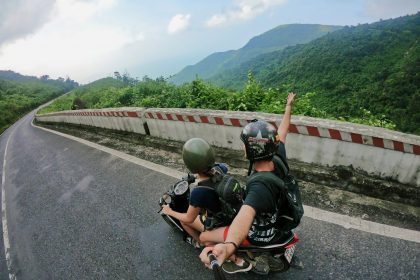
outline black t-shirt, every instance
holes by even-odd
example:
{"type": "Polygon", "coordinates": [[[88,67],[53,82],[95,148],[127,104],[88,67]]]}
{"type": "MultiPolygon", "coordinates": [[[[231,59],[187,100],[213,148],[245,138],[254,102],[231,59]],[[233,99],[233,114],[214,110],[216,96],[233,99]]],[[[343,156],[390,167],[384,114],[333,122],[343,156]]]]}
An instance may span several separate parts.
{"type": "Polygon", "coordinates": [[[210,179],[203,181],[199,182],[196,187],[193,188],[190,194],[190,205],[201,208],[199,213],[200,221],[204,224],[205,229],[209,229],[213,227],[218,220],[214,216],[221,211],[221,203],[219,197],[214,188],[214,183],[210,179]]]}
{"type": "Polygon", "coordinates": [[[212,187],[215,184],[210,180],[205,180],[198,183],[198,187],[193,188],[190,194],[190,205],[203,209],[207,209],[214,213],[220,212],[221,207],[218,195],[212,187]],[[199,187],[203,185],[205,187],[199,187]]]}
{"type": "MultiPolygon", "coordinates": [[[[277,214],[277,209],[281,206],[278,201],[282,202],[286,199],[277,187],[271,185],[267,182],[261,181],[255,181],[250,184],[247,184],[247,193],[244,202],[245,205],[249,205],[256,210],[256,216],[251,226],[251,228],[248,234],[248,240],[255,245],[275,242],[283,233],[278,232],[276,228],[277,214]],[[281,198],[282,195],[285,198],[281,198]]],[[[286,152],[284,143],[280,142],[278,145],[278,149],[276,153],[282,160],[288,170],[288,167],[286,157],[286,152]]]]}

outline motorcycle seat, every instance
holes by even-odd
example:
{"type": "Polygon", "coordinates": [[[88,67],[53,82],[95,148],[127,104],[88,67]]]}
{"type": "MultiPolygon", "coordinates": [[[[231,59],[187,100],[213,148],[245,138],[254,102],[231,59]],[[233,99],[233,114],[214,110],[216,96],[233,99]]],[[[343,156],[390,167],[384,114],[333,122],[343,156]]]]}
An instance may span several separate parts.
{"type": "Polygon", "coordinates": [[[289,232],[283,235],[276,243],[265,245],[248,245],[244,246],[244,245],[239,246],[238,250],[274,250],[278,248],[283,247],[295,239],[295,234],[291,231],[289,231],[289,232]]]}

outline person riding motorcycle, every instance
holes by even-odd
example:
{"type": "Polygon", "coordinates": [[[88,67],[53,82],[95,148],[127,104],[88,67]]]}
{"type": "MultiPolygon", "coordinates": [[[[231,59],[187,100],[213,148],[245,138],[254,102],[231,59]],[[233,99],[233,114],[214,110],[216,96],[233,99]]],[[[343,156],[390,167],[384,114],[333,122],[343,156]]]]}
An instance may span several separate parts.
{"type": "MultiPolygon", "coordinates": [[[[200,138],[192,138],[184,144],[182,153],[183,161],[190,172],[196,174],[196,178],[197,186],[192,188],[189,199],[189,205],[186,213],[175,212],[169,205],[163,205],[162,212],[167,215],[179,220],[186,231],[195,241],[196,247],[200,247],[200,244],[214,244],[222,241],[222,236],[212,234],[212,227],[216,226],[224,226],[232,222],[218,221],[215,214],[221,212],[221,204],[219,197],[214,188],[216,183],[212,178],[215,174],[215,155],[213,150],[209,144],[204,140],[200,138]]],[[[222,164],[216,164],[222,172],[226,173],[226,167],[222,164]]]]}
{"type": "MultiPolygon", "coordinates": [[[[230,226],[215,230],[224,232],[224,241],[212,247],[205,247],[199,257],[206,266],[210,263],[207,255],[210,250],[217,258],[218,262],[223,265],[224,271],[226,264],[232,266],[232,263],[224,263],[230,256],[234,254],[239,245],[246,241],[254,245],[265,245],[274,243],[283,237],[286,233],[279,231],[276,227],[277,213],[276,209],[281,206],[273,196],[271,191],[264,182],[254,182],[251,184],[247,183],[247,193],[242,207],[230,226]]],[[[273,125],[261,120],[254,120],[245,126],[241,134],[241,139],[245,146],[246,157],[252,163],[256,172],[275,172],[275,167],[272,159],[275,154],[279,156],[288,169],[286,157],[285,143],[290,123],[292,107],[296,94],[290,92],[287,99],[286,109],[282,120],[276,132],[273,125]]],[[[286,203],[285,198],[281,199],[286,203]]],[[[234,267],[230,270],[235,271],[234,267]]]]}
{"type": "MultiPolygon", "coordinates": [[[[199,215],[202,210],[208,209],[212,212],[218,212],[220,209],[220,203],[217,194],[209,189],[203,188],[194,188],[191,192],[189,200],[189,206],[186,213],[180,213],[171,209],[169,205],[164,205],[162,210],[164,214],[171,216],[179,220],[183,227],[196,242],[197,247],[199,247],[200,238],[199,237],[200,233],[205,230],[205,226],[201,221],[199,215]]],[[[184,163],[189,171],[194,174],[196,174],[196,181],[198,185],[212,185],[211,176],[209,172],[215,163],[215,155],[213,150],[209,144],[204,140],[200,138],[191,138],[183,145],[182,155],[184,163]]],[[[202,240],[203,242],[212,240],[202,240]]]]}

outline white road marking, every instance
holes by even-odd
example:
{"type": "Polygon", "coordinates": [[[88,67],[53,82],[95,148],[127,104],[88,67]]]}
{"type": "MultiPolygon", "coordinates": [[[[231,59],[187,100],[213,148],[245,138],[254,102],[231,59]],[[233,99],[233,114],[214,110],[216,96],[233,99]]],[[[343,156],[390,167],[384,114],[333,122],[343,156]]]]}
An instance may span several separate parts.
{"type": "MultiPolygon", "coordinates": [[[[22,124],[25,119],[34,117],[30,114],[28,114],[22,119],[18,125],[18,121],[12,125],[0,134],[0,136],[5,135],[7,131],[13,129],[9,136],[5,147],[3,163],[2,172],[1,186],[2,202],[1,200],[2,207],[1,211],[2,217],[2,224],[3,236],[5,255],[6,262],[10,280],[18,280],[15,274],[12,270],[12,263],[10,255],[10,243],[8,225],[7,221],[6,204],[6,198],[5,185],[7,156],[7,152],[9,143],[16,128],[22,124]]],[[[52,103],[55,99],[47,103],[38,107],[35,111],[39,110],[39,109],[52,103]]],[[[30,124],[33,125],[33,119],[30,124]]]]}
{"type": "Polygon", "coordinates": [[[185,175],[185,173],[160,165],[156,164],[152,162],[141,159],[131,155],[97,144],[80,138],[70,135],[59,132],[42,127],[34,125],[32,121],[31,125],[42,130],[73,140],[101,151],[108,153],[112,155],[133,163],[147,168],[154,171],[165,174],[178,179],[185,175]]]}
{"type": "MultiPolygon", "coordinates": [[[[420,232],[391,226],[364,220],[360,218],[356,218],[327,211],[305,205],[304,208],[306,217],[342,226],[347,229],[351,228],[366,232],[399,239],[420,243],[420,232]]],[[[153,163],[124,153],[80,138],[55,131],[34,125],[32,120],[32,126],[69,139],[73,140],[91,147],[105,152],[133,163],[144,167],[167,175],[178,179],[185,175],[185,174],[176,170],[153,163]]]]}
{"type": "Polygon", "coordinates": [[[1,182],[2,186],[2,219],[3,233],[4,245],[5,255],[7,266],[9,273],[9,279],[12,280],[16,280],[16,275],[13,273],[11,268],[12,266],[10,255],[10,244],[8,226],[7,222],[6,203],[5,183],[6,173],[6,167],[7,159],[6,161],[8,147],[11,137],[12,139],[13,131],[9,136],[8,140],[7,140],[5,148],[3,164],[2,173],[2,178],[1,182]]]}
{"type": "Polygon", "coordinates": [[[347,229],[351,229],[350,228],[367,232],[384,236],[389,237],[420,243],[420,232],[418,231],[400,228],[374,222],[364,220],[360,218],[352,217],[316,208],[309,206],[304,205],[305,216],[310,218],[327,222],[342,226],[347,229]]]}

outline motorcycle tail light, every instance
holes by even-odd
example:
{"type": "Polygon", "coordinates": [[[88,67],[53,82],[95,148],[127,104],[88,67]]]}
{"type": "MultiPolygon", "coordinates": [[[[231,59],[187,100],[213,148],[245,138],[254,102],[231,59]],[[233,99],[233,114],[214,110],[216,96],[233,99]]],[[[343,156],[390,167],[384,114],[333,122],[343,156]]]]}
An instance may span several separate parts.
{"type": "Polygon", "coordinates": [[[297,234],[295,233],[294,232],[294,236],[292,240],[286,245],[285,246],[285,247],[283,248],[288,249],[294,246],[299,240],[299,238],[297,234]]]}

